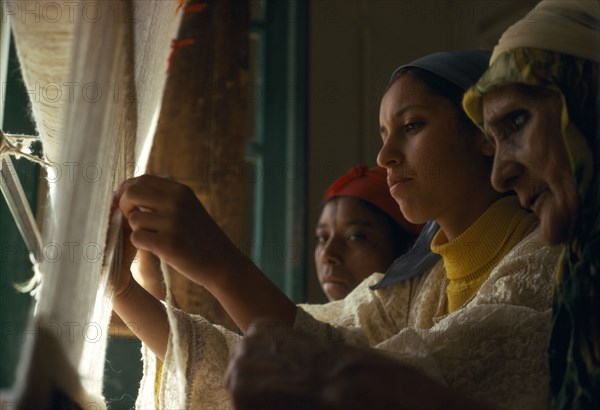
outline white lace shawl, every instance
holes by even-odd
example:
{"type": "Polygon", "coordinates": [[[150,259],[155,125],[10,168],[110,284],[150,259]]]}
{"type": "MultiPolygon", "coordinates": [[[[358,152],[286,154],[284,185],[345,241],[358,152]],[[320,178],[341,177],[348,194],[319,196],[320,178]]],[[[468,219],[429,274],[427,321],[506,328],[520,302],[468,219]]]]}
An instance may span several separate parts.
{"type": "MultiPolygon", "coordinates": [[[[343,300],[322,305],[299,305],[294,327],[322,340],[342,339],[350,344],[376,347],[403,361],[420,368],[431,376],[459,391],[484,400],[495,408],[545,408],[548,382],[547,351],[550,329],[552,278],[559,253],[559,249],[542,246],[537,229],[520,242],[497,266],[472,300],[453,313],[444,316],[446,276],[441,261],[427,274],[402,284],[373,292],[368,287],[381,279],[381,274],[373,274],[343,300]]],[[[159,402],[155,404],[156,358],[144,347],[144,372],[137,404],[138,408],[205,408],[226,409],[231,407],[222,381],[231,350],[240,340],[241,336],[209,323],[201,317],[176,311],[179,344],[175,347],[171,336],[158,386],[159,402]],[[181,354],[185,369],[176,369],[174,354],[181,354]],[[177,397],[182,382],[185,387],[185,398],[177,397]]]]}

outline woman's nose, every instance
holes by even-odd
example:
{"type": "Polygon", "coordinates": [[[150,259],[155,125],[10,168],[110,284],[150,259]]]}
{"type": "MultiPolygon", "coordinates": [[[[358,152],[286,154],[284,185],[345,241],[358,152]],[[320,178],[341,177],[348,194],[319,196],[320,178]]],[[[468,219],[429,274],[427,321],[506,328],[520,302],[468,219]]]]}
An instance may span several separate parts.
{"type": "Polygon", "coordinates": [[[342,259],[339,247],[338,239],[334,237],[330,237],[327,241],[323,246],[319,255],[319,262],[323,263],[332,264],[340,264],[342,259]]]}
{"type": "Polygon", "coordinates": [[[491,176],[491,182],[494,189],[500,192],[505,192],[514,189],[517,181],[522,174],[523,166],[516,161],[515,160],[513,155],[501,146],[497,146],[496,148],[493,165],[491,176]]]}
{"type": "Polygon", "coordinates": [[[391,138],[387,138],[380,150],[377,156],[377,164],[382,167],[386,168],[390,168],[401,163],[402,161],[402,153],[398,146],[394,142],[391,138]]]}

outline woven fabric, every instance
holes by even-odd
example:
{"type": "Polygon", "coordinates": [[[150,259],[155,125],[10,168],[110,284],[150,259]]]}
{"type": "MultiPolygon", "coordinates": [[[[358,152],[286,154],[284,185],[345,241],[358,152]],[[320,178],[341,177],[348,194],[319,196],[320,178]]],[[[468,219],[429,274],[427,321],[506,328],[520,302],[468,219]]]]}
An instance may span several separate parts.
{"type": "MultiPolygon", "coordinates": [[[[126,177],[143,172],[160,111],[171,41],[175,36],[180,22],[176,1],[87,1],[66,4],[48,1],[28,2],[11,2],[10,17],[25,84],[30,97],[32,114],[42,141],[46,158],[54,164],[47,170],[50,196],[43,229],[44,259],[40,266],[43,278],[30,327],[54,330],[53,336],[68,363],[62,363],[63,367],[76,369],[81,383],[59,384],[68,396],[84,408],[105,406],[102,396],[102,377],[111,306],[109,279],[112,242],[106,245],[112,192],[126,177]]],[[[31,350],[25,348],[24,365],[31,350]]],[[[45,343],[43,338],[37,338],[34,344],[45,343]]]]}

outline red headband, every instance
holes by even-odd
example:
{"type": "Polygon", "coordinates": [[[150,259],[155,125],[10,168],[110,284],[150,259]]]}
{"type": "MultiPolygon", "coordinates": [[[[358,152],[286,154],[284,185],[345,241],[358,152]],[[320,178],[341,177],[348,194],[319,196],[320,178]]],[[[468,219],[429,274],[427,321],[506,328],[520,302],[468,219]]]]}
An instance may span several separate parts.
{"type": "Polygon", "coordinates": [[[328,200],[334,197],[348,196],[363,200],[378,208],[397,222],[407,232],[414,235],[418,235],[423,225],[416,225],[407,221],[400,210],[399,206],[390,194],[387,182],[387,173],[385,169],[381,167],[376,167],[369,169],[368,166],[363,164],[350,169],[346,174],[338,178],[326,191],[323,197],[324,200],[328,200]]]}

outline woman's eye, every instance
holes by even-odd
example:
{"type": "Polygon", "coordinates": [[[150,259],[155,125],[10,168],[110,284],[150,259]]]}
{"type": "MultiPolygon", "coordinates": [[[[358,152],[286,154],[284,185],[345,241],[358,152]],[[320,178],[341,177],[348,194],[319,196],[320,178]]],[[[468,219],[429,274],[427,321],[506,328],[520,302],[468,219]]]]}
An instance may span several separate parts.
{"type": "Polygon", "coordinates": [[[325,244],[327,241],[329,236],[321,234],[317,234],[316,237],[317,243],[320,244],[325,244]]]}
{"type": "Polygon", "coordinates": [[[355,233],[348,236],[348,239],[352,241],[358,241],[366,239],[366,235],[361,233],[355,233]]]}
{"type": "Polygon", "coordinates": [[[412,133],[418,130],[423,126],[423,122],[419,122],[418,121],[414,122],[410,122],[404,125],[404,129],[406,133],[412,133]]]}
{"type": "Polygon", "coordinates": [[[522,110],[518,110],[510,114],[509,118],[509,122],[514,131],[517,131],[521,129],[527,122],[528,118],[528,114],[526,111],[522,110]]]}

